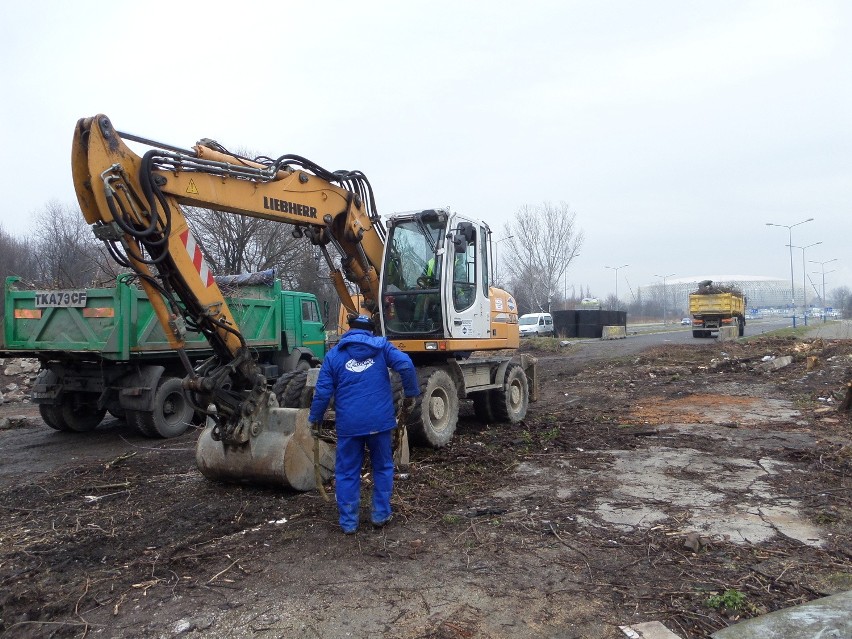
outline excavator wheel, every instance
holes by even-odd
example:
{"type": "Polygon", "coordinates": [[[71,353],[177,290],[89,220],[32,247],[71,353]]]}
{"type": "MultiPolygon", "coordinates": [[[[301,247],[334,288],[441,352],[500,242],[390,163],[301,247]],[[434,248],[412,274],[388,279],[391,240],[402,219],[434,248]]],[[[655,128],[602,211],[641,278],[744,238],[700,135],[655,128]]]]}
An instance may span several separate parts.
{"type": "Polygon", "coordinates": [[[75,397],[66,397],[66,401],[60,408],[60,413],[62,422],[67,425],[70,430],[78,432],[85,432],[93,430],[100,424],[106,413],[106,408],[97,408],[97,403],[96,396],[87,397],[86,395],[79,395],[75,397]]]}
{"type": "Polygon", "coordinates": [[[404,399],[404,390],[401,378],[399,374],[396,371],[390,370],[390,380],[394,403],[394,410],[396,415],[399,415],[402,407],[402,403],[404,399]]]}
{"type": "Polygon", "coordinates": [[[408,429],[412,443],[435,448],[443,447],[451,441],[457,425],[459,412],[459,401],[456,387],[450,375],[443,369],[428,368],[420,371],[421,393],[409,418],[408,429]]]}
{"type": "Polygon", "coordinates": [[[299,371],[295,370],[282,374],[276,381],[271,389],[281,407],[285,406],[285,397],[287,388],[289,384],[298,373],[299,371]]]}
{"type": "Polygon", "coordinates": [[[297,369],[296,373],[290,382],[287,386],[284,396],[284,403],[280,406],[290,408],[305,408],[302,404],[302,397],[306,388],[307,374],[307,370],[301,370],[297,369]]]}
{"type": "Polygon", "coordinates": [[[529,399],[529,392],[528,381],[523,369],[516,364],[510,364],[506,371],[504,381],[504,389],[490,391],[492,408],[496,421],[515,424],[524,419],[527,411],[529,399]]]}

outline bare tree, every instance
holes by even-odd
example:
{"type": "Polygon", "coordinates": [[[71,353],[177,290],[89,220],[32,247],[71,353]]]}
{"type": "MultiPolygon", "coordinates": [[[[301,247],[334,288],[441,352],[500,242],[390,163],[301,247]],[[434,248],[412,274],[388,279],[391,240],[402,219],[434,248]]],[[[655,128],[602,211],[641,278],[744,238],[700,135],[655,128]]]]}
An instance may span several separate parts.
{"type": "Polygon", "coordinates": [[[4,281],[7,276],[15,275],[28,279],[33,279],[35,270],[35,258],[32,243],[28,237],[16,238],[9,234],[0,225],[0,280],[4,281]]]}
{"type": "Polygon", "coordinates": [[[316,295],[322,306],[327,301],[331,307],[338,298],[329,276],[329,269],[319,249],[311,244],[307,238],[293,238],[289,224],[195,207],[185,207],[184,213],[209,265],[216,274],[236,274],[275,268],[284,289],[310,292],[316,295]]]}
{"type": "MultiPolygon", "coordinates": [[[[27,238],[16,238],[9,234],[0,225],[0,285],[5,286],[6,278],[10,276],[18,276],[26,280],[34,279],[35,265],[34,253],[31,241],[27,238]]],[[[3,317],[5,310],[5,295],[0,291],[0,317],[3,317]]],[[[0,333],[0,344],[4,338],[0,333]]]]}
{"type": "Polygon", "coordinates": [[[95,283],[107,283],[114,280],[119,271],[115,263],[109,257],[103,244],[95,238],[78,208],[66,206],[54,200],[47,203],[44,210],[36,216],[36,222],[31,244],[35,260],[33,278],[43,285],[68,288],[88,286],[95,283]]]}
{"type": "Polygon", "coordinates": [[[560,283],[572,260],[576,257],[584,239],[584,232],[576,226],[576,215],[565,202],[558,205],[545,202],[535,206],[525,205],[518,210],[513,221],[504,226],[508,256],[504,262],[516,286],[515,295],[523,289],[523,295],[529,299],[530,308],[534,310],[549,310],[560,289],[560,283]],[[517,288],[517,284],[522,284],[522,289],[517,288]]]}
{"type": "Polygon", "coordinates": [[[840,312],[843,318],[847,318],[852,317],[852,294],[848,286],[839,286],[841,287],[834,288],[829,295],[829,299],[831,299],[835,309],[840,312]]]}
{"type": "Polygon", "coordinates": [[[288,270],[288,265],[301,257],[301,249],[307,240],[292,237],[288,224],[195,207],[185,207],[184,212],[196,239],[202,247],[208,263],[216,274],[233,274],[258,271],[276,267],[282,275],[288,270]]]}

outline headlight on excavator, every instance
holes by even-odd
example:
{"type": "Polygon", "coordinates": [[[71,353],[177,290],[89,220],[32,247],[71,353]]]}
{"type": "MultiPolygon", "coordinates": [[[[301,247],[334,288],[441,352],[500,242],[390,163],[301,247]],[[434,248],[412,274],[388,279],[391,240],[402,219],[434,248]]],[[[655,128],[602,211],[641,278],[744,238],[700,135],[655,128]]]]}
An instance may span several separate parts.
{"type": "Polygon", "coordinates": [[[447,344],[443,341],[439,342],[435,341],[428,342],[424,342],[424,347],[426,351],[447,351],[447,344]]]}

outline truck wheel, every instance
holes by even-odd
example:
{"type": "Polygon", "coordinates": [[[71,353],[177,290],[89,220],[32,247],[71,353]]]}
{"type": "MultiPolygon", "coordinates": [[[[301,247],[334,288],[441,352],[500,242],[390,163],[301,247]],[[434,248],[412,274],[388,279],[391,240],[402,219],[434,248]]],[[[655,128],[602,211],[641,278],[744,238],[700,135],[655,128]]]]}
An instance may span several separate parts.
{"type": "Polygon", "coordinates": [[[154,397],[154,409],[150,412],[146,411],[137,413],[139,421],[145,422],[145,433],[151,432],[163,438],[172,438],[183,434],[191,424],[194,414],[194,410],[183,390],[182,379],[171,377],[161,379],[154,397]]]}
{"type": "Polygon", "coordinates": [[[473,400],[474,414],[479,421],[486,423],[491,423],[497,421],[494,415],[493,408],[489,391],[480,391],[469,394],[473,400]]]}
{"type": "Polygon", "coordinates": [[[128,424],[135,427],[143,436],[151,438],[157,437],[157,432],[152,423],[151,419],[143,418],[143,412],[139,411],[129,410],[126,413],[126,419],[128,424]]]}
{"type": "Polygon", "coordinates": [[[744,336],[745,328],[745,322],[744,318],[739,318],[738,321],[738,336],[740,337],[744,336]]]}
{"type": "Polygon", "coordinates": [[[437,448],[447,445],[453,437],[458,421],[459,400],[454,382],[446,371],[439,369],[434,369],[421,383],[421,394],[418,398],[408,424],[410,437],[417,444],[437,448]]]}
{"type": "Polygon", "coordinates": [[[75,397],[65,396],[66,402],[60,408],[60,413],[62,422],[67,425],[70,430],[78,432],[85,432],[93,430],[100,424],[106,413],[106,408],[97,408],[97,401],[93,395],[91,399],[84,395],[79,395],[75,397]]]}
{"type": "Polygon", "coordinates": [[[510,364],[506,371],[504,385],[504,389],[491,391],[492,408],[496,421],[514,424],[520,422],[526,416],[529,399],[528,380],[522,368],[516,364],[510,364]]]}
{"type": "MultiPolygon", "coordinates": [[[[39,411],[44,422],[50,427],[58,431],[66,432],[71,430],[68,425],[62,421],[61,412],[59,406],[43,404],[39,404],[39,411]]],[[[37,376],[34,385],[44,384],[45,385],[52,385],[57,383],[59,378],[56,373],[49,369],[42,369],[37,376]]]]}
{"type": "Polygon", "coordinates": [[[62,420],[59,408],[60,407],[42,404],[38,406],[40,414],[44,422],[50,427],[58,431],[66,432],[71,430],[62,420]]]}

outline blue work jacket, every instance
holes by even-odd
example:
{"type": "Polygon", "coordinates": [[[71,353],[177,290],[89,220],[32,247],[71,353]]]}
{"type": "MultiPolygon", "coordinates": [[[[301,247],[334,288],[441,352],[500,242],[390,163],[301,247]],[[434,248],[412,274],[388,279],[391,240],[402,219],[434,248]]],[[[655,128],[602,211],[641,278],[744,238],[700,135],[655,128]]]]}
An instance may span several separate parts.
{"type": "Polygon", "coordinates": [[[392,429],[396,426],[393,398],[388,367],[400,373],[406,397],[414,397],[420,394],[416,372],[410,357],[395,347],[385,337],[378,337],[364,329],[351,329],[341,339],[337,346],[326,354],[321,367],[309,416],[310,422],[320,422],[331,399],[334,395],[336,429],[338,436],[354,436],[367,435],[392,429]]]}

